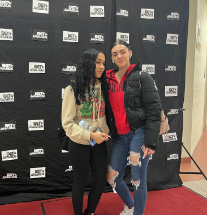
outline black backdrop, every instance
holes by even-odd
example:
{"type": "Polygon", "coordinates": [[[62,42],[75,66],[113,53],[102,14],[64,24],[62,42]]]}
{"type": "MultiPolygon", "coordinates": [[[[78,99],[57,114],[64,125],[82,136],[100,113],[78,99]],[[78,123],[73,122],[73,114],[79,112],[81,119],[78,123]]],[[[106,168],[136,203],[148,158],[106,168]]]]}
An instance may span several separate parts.
{"type": "MultiPolygon", "coordinates": [[[[182,127],[182,120],[180,111],[183,107],[185,80],[185,72],[189,7],[189,0],[183,0],[92,0],[85,1],[77,0],[70,1],[64,0],[34,1],[23,0],[19,1],[1,1],[0,10],[0,137],[0,149],[1,153],[0,166],[0,194],[15,192],[48,192],[58,190],[71,190],[73,181],[73,172],[68,151],[61,150],[57,134],[57,129],[60,123],[62,95],[62,91],[70,82],[71,75],[66,73],[72,73],[82,54],[87,49],[93,47],[106,53],[107,69],[114,68],[110,56],[111,46],[116,39],[117,32],[121,32],[121,38],[129,42],[133,53],[132,63],[136,63],[140,57],[143,62],[143,71],[149,72],[156,81],[164,109],[169,118],[170,128],[167,141],[162,142],[164,137],[160,136],[160,146],[149,162],[148,171],[148,190],[164,189],[183,185],[179,176],[179,170],[181,155],[182,127]],[[104,17],[90,17],[90,6],[97,6],[91,13],[100,15],[103,11],[99,6],[104,6],[104,13],[104,17]],[[78,32],[78,43],[77,40],[77,33],[67,33],[67,41],[63,41],[63,31],[78,32]],[[95,41],[90,38],[99,35],[95,41]],[[104,42],[100,40],[104,38],[104,42]]],[[[131,189],[130,166],[127,166],[125,180],[131,189]]],[[[91,180],[90,176],[86,187],[90,188],[91,180]]],[[[108,151],[113,143],[108,142],[108,151]]],[[[106,191],[110,189],[107,183],[106,191]]]]}

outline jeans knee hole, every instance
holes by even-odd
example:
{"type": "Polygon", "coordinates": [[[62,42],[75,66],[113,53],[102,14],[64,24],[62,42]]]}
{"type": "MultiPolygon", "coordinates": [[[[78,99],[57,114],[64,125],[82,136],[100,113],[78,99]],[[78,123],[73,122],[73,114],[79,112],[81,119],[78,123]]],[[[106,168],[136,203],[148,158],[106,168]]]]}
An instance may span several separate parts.
{"type": "Polygon", "coordinates": [[[137,166],[141,167],[141,163],[140,158],[141,158],[140,153],[132,152],[131,150],[130,155],[128,158],[129,161],[131,165],[136,166],[137,166]]]}
{"type": "Polygon", "coordinates": [[[108,166],[108,173],[107,180],[108,182],[112,187],[114,190],[116,186],[116,182],[115,181],[119,174],[119,172],[114,170],[113,170],[111,166],[108,166]]]}
{"type": "Polygon", "coordinates": [[[136,191],[140,185],[140,180],[137,181],[131,180],[132,185],[136,187],[136,191]]]}

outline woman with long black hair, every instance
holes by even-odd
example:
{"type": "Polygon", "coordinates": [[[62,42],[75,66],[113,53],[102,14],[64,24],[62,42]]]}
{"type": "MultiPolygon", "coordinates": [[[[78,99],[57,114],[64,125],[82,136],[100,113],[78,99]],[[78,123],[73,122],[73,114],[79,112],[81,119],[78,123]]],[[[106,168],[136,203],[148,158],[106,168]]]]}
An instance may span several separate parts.
{"type": "MultiPolygon", "coordinates": [[[[116,64],[117,69],[107,71],[107,78],[109,85],[109,100],[115,119],[115,125],[118,134],[117,139],[113,144],[109,164],[107,179],[110,184],[114,188],[125,204],[124,209],[119,215],[143,215],[145,207],[147,195],[147,168],[150,155],[155,153],[155,149],[158,147],[162,108],[160,99],[155,82],[147,72],[140,73],[141,69],[141,61],[139,61],[137,65],[130,65],[130,58],[133,56],[129,46],[126,42],[120,40],[115,42],[111,50],[112,62],[116,64]],[[126,184],[123,179],[124,174],[127,163],[131,164],[132,184],[134,187],[134,200],[132,197],[126,184]]],[[[112,140],[117,135],[112,132],[112,140]]],[[[163,118],[162,121],[166,119],[163,118]]]]}
{"type": "Polygon", "coordinates": [[[94,214],[95,211],[102,194],[102,192],[106,184],[107,164],[107,150],[105,141],[108,140],[108,135],[109,129],[106,122],[105,109],[105,101],[108,97],[108,90],[105,71],[105,55],[101,52],[95,49],[89,49],[83,53],[81,61],[78,65],[77,70],[71,80],[71,84],[65,90],[62,105],[62,125],[67,135],[70,139],[69,150],[74,173],[74,183],[72,191],[72,198],[74,211],[75,215],[89,215],[94,214]],[[82,213],[84,190],[87,180],[89,165],[91,168],[93,183],[88,196],[88,202],[86,210],[82,213]]]}

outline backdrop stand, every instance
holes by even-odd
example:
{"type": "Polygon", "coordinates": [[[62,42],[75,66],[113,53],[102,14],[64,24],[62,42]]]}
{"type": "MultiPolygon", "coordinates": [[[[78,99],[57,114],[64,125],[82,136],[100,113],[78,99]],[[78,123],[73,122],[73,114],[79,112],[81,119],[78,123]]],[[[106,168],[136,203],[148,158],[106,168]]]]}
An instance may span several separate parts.
{"type": "Polygon", "coordinates": [[[207,178],[204,173],[196,162],[186,148],[183,143],[183,141],[181,144],[192,160],[199,170],[201,172],[179,172],[179,174],[202,174],[207,181],[207,178]]]}
{"type": "MultiPolygon", "coordinates": [[[[199,172],[180,172],[179,170],[179,174],[202,174],[206,181],[207,179],[207,177],[206,176],[199,166],[193,158],[192,156],[184,145],[182,141],[181,144],[182,146],[190,157],[192,161],[193,161],[197,168],[198,168],[199,172]]],[[[186,109],[182,109],[180,110],[181,114],[181,125],[183,125],[183,111],[186,109]]]]}

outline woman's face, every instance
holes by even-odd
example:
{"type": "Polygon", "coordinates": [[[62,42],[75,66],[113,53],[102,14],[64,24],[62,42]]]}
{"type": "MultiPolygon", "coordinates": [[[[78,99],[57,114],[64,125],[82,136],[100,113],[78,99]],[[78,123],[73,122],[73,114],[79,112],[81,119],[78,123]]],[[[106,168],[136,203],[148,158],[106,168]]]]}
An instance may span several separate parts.
{"type": "Polygon", "coordinates": [[[105,68],[105,55],[103,53],[99,53],[95,62],[96,63],[95,76],[96,78],[100,78],[101,77],[103,72],[104,72],[105,68]]]}
{"type": "Polygon", "coordinates": [[[114,46],[111,51],[112,57],[112,59],[116,65],[120,68],[125,67],[130,65],[130,58],[132,54],[132,51],[128,49],[125,45],[117,44],[119,45],[114,46]]]}

